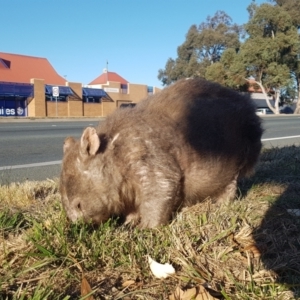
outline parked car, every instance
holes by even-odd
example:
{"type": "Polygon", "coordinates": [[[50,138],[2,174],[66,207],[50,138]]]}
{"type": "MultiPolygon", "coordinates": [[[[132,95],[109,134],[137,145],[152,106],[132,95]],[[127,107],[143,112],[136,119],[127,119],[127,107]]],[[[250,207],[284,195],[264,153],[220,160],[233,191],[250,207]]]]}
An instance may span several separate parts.
{"type": "Polygon", "coordinates": [[[293,109],[289,106],[285,106],[280,109],[280,114],[293,114],[294,113],[293,109]]]}
{"type": "Polygon", "coordinates": [[[273,114],[273,112],[268,108],[259,108],[256,110],[256,114],[259,115],[273,114]]]}

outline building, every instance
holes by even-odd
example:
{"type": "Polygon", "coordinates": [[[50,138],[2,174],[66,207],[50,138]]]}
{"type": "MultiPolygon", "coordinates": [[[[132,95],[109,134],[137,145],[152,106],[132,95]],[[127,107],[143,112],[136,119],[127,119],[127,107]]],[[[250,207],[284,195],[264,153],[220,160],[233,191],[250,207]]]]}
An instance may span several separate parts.
{"type": "Polygon", "coordinates": [[[131,103],[136,103],[151,94],[159,92],[160,88],[150,87],[146,85],[129,83],[126,79],[114,72],[108,72],[105,68],[102,74],[87,85],[76,82],[69,82],[57,73],[48,60],[44,58],[14,54],[0,52],[0,117],[91,117],[106,116],[112,112],[122,104],[131,103]],[[54,94],[58,91],[58,95],[54,94]]]}
{"type": "MultiPolygon", "coordinates": [[[[248,91],[250,94],[251,98],[254,102],[256,106],[257,110],[256,110],[259,115],[273,114],[273,112],[269,107],[264,94],[259,86],[255,81],[253,78],[249,78],[248,81],[248,91]]],[[[293,114],[296,109],[296,103],[295,101],[292,103],[288,104],[279,102],[279,112],[282,114],[293,114]]],[[[275,101],[274,92],[271,90],[269,90],[268,97],[269,103],[274,109],[275,105],[275,101]]]]}
{"type": "MultiPolygon", "coordinates": [[[[250,78],[246,81],[248,81],[248,93],[250,93],[250,98],[254,101],[257,111],[256,109],[257,114],[262,115],[269,114],[273,114],[273,113],[269,107],[262,91],[258,84],[256,84],[254,78],[250,78]]],[[[270,96],[268,97],[269,99],[270,103],[274,108],[275,104],[274,97],[270,96]]]]}
{"type": "MultiPolygon", "coordinates": [[[[271,114],[273,113],[270,109],[264,96],[263,93],[255,92],[251,92],[250,94],[251,98],[254,102],[256,106],[258,114],[271,114]]],[[[275,102],[273,98],[273,97],[269,97],[270,104],[274,107],[275,106],[275,102]]]]}

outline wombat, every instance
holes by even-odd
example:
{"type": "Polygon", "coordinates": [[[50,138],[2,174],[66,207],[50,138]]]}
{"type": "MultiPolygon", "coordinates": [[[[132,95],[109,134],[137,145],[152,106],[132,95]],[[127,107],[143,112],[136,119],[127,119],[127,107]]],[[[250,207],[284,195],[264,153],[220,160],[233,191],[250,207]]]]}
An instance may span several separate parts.
{"type": "Polygon", "coordinates": [[[142,101],[132,108],[118,109],[95,128],[89,127],[85,129],[79,142],[70,137],[65,139],[60,185],[63,206],[70,220],[75,221],[81,218],[85,221],[98,224],[107,220],[112,216],[124,216],[126,223],[131,222],[143,228],[152,228],[169,222],[174,212],[185,206],[189,206],[208,198],[218,201],[235,198],[237,179],[251,174],[260,154],[262,129],[260,118],[256,115],[254,103],[249,97],[217,84],[201,79],[183,79],[142,101]]]}

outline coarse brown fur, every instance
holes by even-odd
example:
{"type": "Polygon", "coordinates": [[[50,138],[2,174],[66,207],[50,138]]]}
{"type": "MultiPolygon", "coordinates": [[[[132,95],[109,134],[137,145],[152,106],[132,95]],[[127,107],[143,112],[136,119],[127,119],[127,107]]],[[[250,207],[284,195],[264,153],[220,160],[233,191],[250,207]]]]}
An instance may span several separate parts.
{"type": "Polygon", "coordinates": [[[139,223],[142,228],[165,224],[172,218],[172,213],[184,206],[192,205],[209,197],[217,202],[235,197],[237,179],[252,173],[261,149],[261,139],[262,131],[260,118],[256,116],[254,104],[248,97],[214,83],[201,79],[181,80],[157,94],[142,101],[133,108],[118,109],[95,129],[91,127],[86,128],[79,142],[70,137],[65,140],[60,186],[63,205],[69,218],[74,222],[79,218],[96,223],[101,223],[113,215],[125,216],[127,222],[139,223]]]}

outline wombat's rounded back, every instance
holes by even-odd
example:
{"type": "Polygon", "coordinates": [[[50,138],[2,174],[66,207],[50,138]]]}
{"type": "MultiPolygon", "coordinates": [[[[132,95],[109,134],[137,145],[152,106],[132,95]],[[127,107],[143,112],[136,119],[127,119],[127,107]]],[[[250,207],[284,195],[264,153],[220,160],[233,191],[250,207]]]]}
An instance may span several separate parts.
{"type": "Polygon", "coordinates": [[[202,155],[206,155],[220,157],[235,157],[243,167],[240,171],[240,177],[251,173],[260,153],[262,130],[260,118],[256,115],[254,102],[248,96],[214,83],[199,78],[197,79],[184,79],[165,89],[158,94],[148,98],[138,104],[137,109],[167,116],[176,122],[179,130],[184,133],[187,143],[191,145],[196,151],[202,155]]]}

